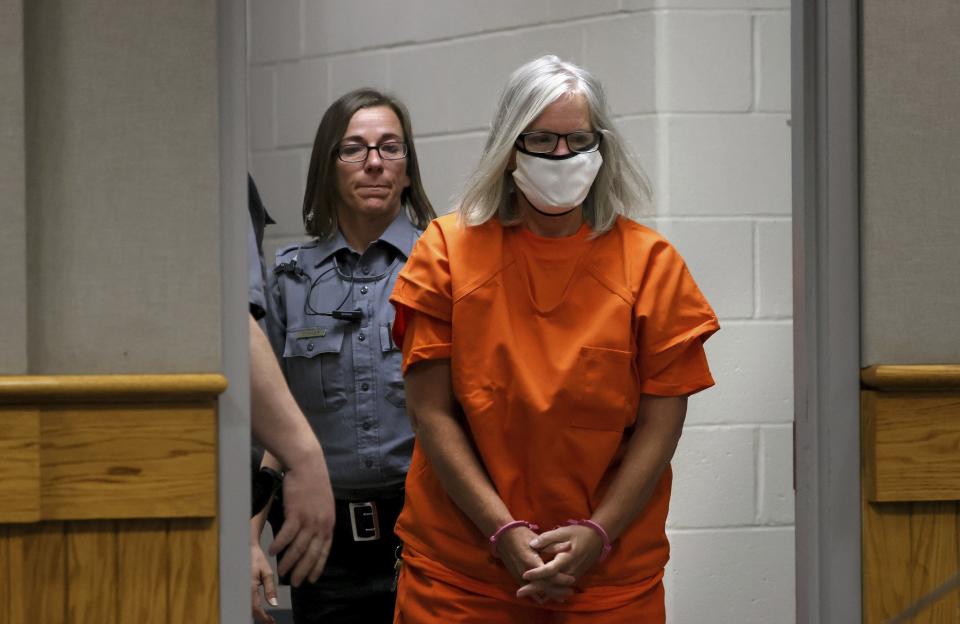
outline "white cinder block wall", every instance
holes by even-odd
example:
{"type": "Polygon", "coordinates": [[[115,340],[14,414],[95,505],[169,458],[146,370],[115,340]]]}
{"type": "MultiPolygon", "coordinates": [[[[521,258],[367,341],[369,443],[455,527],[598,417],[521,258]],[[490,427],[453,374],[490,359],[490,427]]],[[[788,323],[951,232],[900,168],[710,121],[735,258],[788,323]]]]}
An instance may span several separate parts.
{"type": "Polygon", "coordinates": [[[686,429],[675,462],[675,489],[669,524],[674,553],[667,574],[669,621],[673,624],[770,624],[794,622],[794,548],[792,470],[792,370],[789,103],[789,0],[249,0],[249,105],[252,170],[268,208],[279,224],[268,230],[267,250],[302,237],[301,202],[313,136],[323,111],[335,98],[353,88],[367,84],[397,93],[411,110],[426,189],[439,212],[447,212],[450,200],[479,156],[498,93],[510,71],[533,57],[550,52],[592,69],[604,83],[617,122],[632,144],[656,187],[655,215],[648,221],[674,241],[721,318],[723,329],[707,345],[718,386],[692,398],[686,429]]]}

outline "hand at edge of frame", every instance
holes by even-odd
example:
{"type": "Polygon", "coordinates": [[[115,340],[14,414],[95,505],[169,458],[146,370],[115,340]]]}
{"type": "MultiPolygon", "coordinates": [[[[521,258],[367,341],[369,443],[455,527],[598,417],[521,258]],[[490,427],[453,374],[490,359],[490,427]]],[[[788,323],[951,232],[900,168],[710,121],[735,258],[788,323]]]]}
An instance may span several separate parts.
{"type": "Polygon", "coordinates": [[[278,573],[282,576],[289,572],[292,586],[298,587],[305,579],[312,583],[320,577],[331,547],[335,517],[334,499],[325,463],[321,455],[287,469],[283,482],[284,524],[269,547],[270,554],[275,555],[286,548],[278,564],[278,573]]]}
{"type": "Polygon", "coordinates": [[[251,601],[252,615],[255,621],[260,624],[276,624],[275,619],[264,609],[263,599],[273,606],[278,606],[275,579],[269,561],[258,543],[251,543],[251,601]],[[261,586],[263,590],[263,595],[261,599],[261,586]]]}

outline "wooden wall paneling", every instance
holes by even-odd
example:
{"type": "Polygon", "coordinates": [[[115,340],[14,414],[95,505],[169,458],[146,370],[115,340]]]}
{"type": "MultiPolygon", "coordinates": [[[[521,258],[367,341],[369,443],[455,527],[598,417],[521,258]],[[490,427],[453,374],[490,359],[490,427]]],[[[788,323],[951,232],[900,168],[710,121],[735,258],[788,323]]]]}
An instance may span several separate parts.
{"type": "Polygon", "coordinates": [[[863,615],[865,624],[881,624],[909,606],[911,601],[912,568],[910,521],[911,504],[905,503],[891,503],[875,504],[864,500],[862,517],[863,525],[863,615]]]}
{"type": "Polygon", "coordinates": [[[9,534],[7,526],[0,524],[0,621],[9,622],[11,618],[9,611],[10,592],[9,583],[10,572],[9,553],[9,534]]]}
{"type": "Polygon", "coordinates": [[[169,574],[170,579],[169,594],[170,621],[185,624],[203,624],[219,621],[218,526],[217,521],[202,519],[178,519],[170,521],[168,534],[170,555],[169,574]]]}
{"type": "Polygon", "coordinates": [[[115,523],[111,521],[78,521],[70,523],[66,531],[68,588],[67,595],[67,614],[69,624],[97,623],[102,624],[120,624],[117,619],[119,601],[118,568],[118,542],[115,523]]]}
{"type": "Polygon", "coordinates": [[[221,375],[178,376],[0,377],[0,506],[0,624],[158,624],[219,621],[219,566],[217,510],[217,395],[227,383],[221,375]]]}
{"type": "Polygon", "coordinates": [[[875,454],[876,442],[876,403],[878,399],[878,393],[870,390],[862,390],[861,395],[861,488],[862,496],[868,501],[876,501],[876,458],[875,454]]]}
{"type": "Polygon", "coordinates": [[[24,600],[29,612],[30,621],[42,622],[46,624],[66,624],[66,542],[63,522],[44,522],[31,525],[24,531],[24,575],[23,582],[24,600]]]}
{"type": "Polygon", "coordinates": [[[871,500],[879,502],[960,500],[960,397],[957,393],[915,392],[884,392],[865,399],[864,407],[872,411],[872,438],[864,440],[873,444],[865,448],[867,479],[871,500]]]}
{"type": "Polygon", "coordinates": [[[10,409],[0,409],[0,457],[4,458],[0,464],[0,500],[4,501],[0,508],[0,522],[34,522],[40,519],[40,465],[39,461],[40,431],[38,410],[10,409]]]}
{"type": "MultiPolygon", "coordinates": [[[[957,504],[953,502],[913,503],[910,520],[911,528],[913,582],[911,592],[911,602],[918,600],[936,589],[960,570],[958,558],[958,535],[957,504]]],[[[954,590],[914,617],[911,624],[937,624],[960,621],[960,593],[954,590]]]]}
{"type": "Polygon", "coordinates": [[[168,617],[169,569],[168,522],[161,520],[130,520],[117,523],[118,534],[118,622],[124,624],[168,624],[174,621],[168,617]]]}
{"type": "Polygon", "coordinates": [[[28,612],[25,596],[25,575],[26,571],[25,552],[25,535],[28,527],[21,525],[7,525],[7,545],[8,567],[7,585],[8,591],[7,598],[8,622],[15,624],[29,621],[26,618],[28,612]]]}
{"type": "Polygon", "coordinates": [[[45,410],[41,422],[41,484],[43,495],[41,510],[45,519],[86,519],[156,517],[213,517],[216,513],[216,416],[215,401],[195,405],[168,404],[73,407],[52,407],[45,410]]]}

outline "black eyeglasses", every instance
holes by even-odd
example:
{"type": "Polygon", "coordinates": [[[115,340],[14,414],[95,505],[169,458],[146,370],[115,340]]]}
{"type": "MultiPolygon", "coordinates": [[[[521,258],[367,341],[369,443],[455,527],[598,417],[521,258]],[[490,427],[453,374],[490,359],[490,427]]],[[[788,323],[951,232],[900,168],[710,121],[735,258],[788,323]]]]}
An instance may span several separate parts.
{"type": "Polygon", "coordinates": [[[336,151],[340,160],[347,163],[355,163],[364,162],[367,158],[370,150],[376,150],[382,160],[397,160],[405,158],[408,154],[408,147],[406,143],[395,141],[390,141],[377,145],[347,144],[338,146],[336,151]]]}
{"type": "Polygon", "coordinates": [[[560,139],[563,138],[569,150],[576,153],[587,153],[595,151],[599,148],[602,136],[601,132],[587,132],[581,131],[564,134],[542,131],[536,131],[520,134],[517,141],[522,150],[532,154],[550,154],[556,149],[560,139]]]}

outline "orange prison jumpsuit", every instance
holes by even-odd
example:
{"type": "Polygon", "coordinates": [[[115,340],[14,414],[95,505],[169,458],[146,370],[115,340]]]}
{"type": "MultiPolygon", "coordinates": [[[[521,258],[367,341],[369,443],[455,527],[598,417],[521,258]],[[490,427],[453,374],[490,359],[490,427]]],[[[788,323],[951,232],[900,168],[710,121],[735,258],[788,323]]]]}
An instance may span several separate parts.
{"type": "MultiPolygon", "coordinates": [[[[450,359],[454,395],[463,409],[465,425],[492,483],[514,517],[529,521],[547,531],[569,519],[589,518],[603,498],[632,431],[641,394],[680,397],[714,385],[701,344],[720,326],[675,249],[656,232],[621,217],[606,234],[592,239],[587,224],[570,238],[542,239],[522,226],[503,227],[496,218],[480,226],[463,228],[452,214],[435,220],[419,240],[398,279],[391,299],[398,309],[394,338],[404,346],[404,369],[423,359],[450,359]]],[[[395,621],[403,624],[528,622],[607,623],[664,622],[662,575],[670,551],[664,528],[672,482],[669,467],[662,475],[645,509],[615,543],[608,559],[597,563],[577,585],[582,590],[565,603],[549,602],[542,606],[514,597],[517,586],[501,563],[490,554],[487,539],[447,495],[419,446],[415,447],[406,483],[406,502],[395,529],[405,545],[395,621]]]]}

